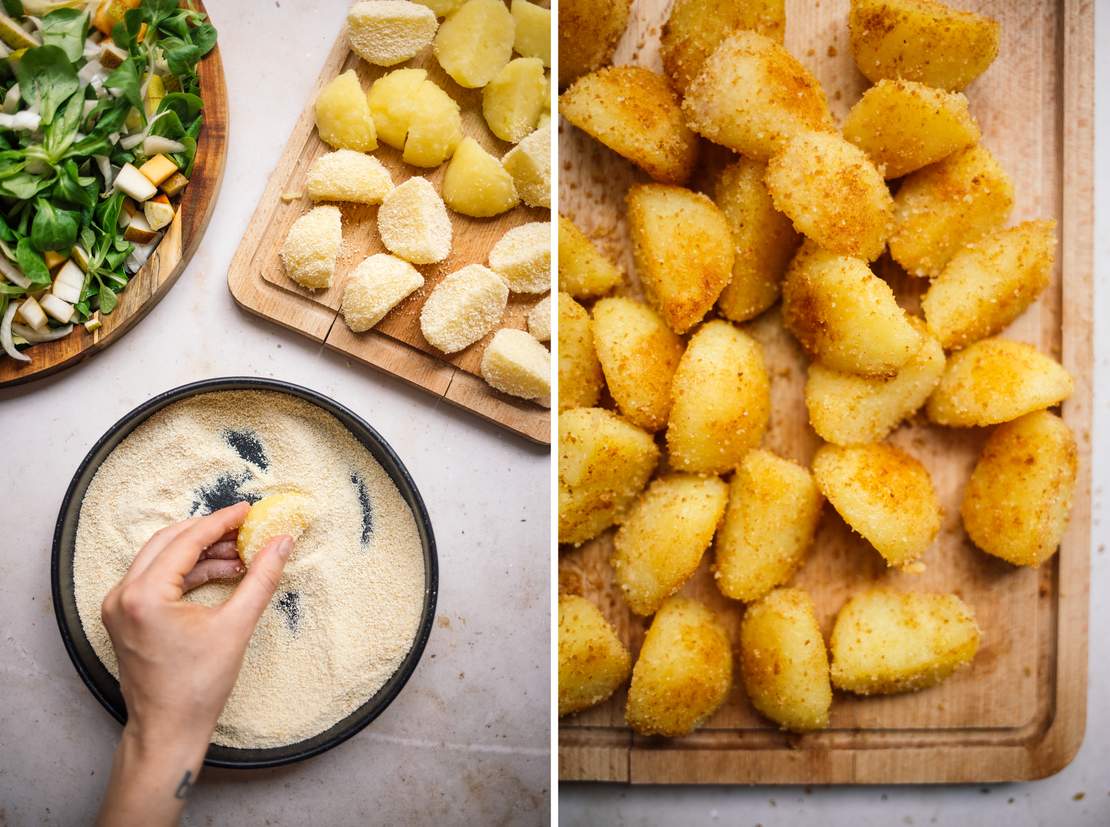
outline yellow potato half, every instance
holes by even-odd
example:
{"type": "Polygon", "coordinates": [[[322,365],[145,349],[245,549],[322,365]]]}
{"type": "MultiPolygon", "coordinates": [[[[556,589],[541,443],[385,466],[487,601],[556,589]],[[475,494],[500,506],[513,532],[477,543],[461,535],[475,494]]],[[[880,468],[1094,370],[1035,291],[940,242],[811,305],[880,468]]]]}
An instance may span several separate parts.
{"type": "Polygon", "coordinates": [[[591,407],[597,403],[603,386],[603,374],[597,355],[588,312],[568,295],[560,292],[558,296],[558,353],[559,395],[558,406],[560,411],[576,408],[591,407]]]}
{"type": "Polygon", "coordinates": [[[310,526],[313,520],[310,498],[296,492],[278,492],[264,497],[252,505],[238,531],[236,544],[238,554],[245,566],[250,566],[258,552],[268,544],[273,538],[284,535],[290,536],[295,543],[310,526]]]}
{"type": "Polygon", "coordinates": [[[631,668],[630,654],[600,611],[592,602],[580,596],[560,595],[558,609],[558,712],[560,717],[597,705],[610,697],[628,678],[631,668]]]}
{"type": "Polygon", "coordinates": [[[519,196],[512,176],[502,165],[499,159],[489,153],[471,137],[464,137],[458,146],[448,165],[442,183],[442,194],[445,204],[453,210],[462,214],[475,217],[490,217],[509,210],[519,203],[519,196]]]}
{"type": "Polygon", "coordinates": [[[461,86],[467,88],[483,88],[510,60],[515,39],[515,23],[509,9],[502,0],[468,0],[449,15],[438,28],[433,44],[433,51],[441,67],[461,86]]]}
{"type": "Polygon", "coordinates": [[[518,142],[535,130],[542,112],[546,110],[549,104],[548,82],[544,72],[544,65],[539,58],[517,58],[508,62],[483,89],[482,106],[483,115],[492,133],[502,140],[512,143],[518,142]]]}
{"type": "Polygon", "coordinates": [[[314,107],[316,124],[320,139],[334,148],[344,148],[362,152],[371,151],[378,147],[374,121],[371,115],[366,95],[359,82],[356,72],[352,69],[341,74],[327,84],[317,96],[314,107]]]}

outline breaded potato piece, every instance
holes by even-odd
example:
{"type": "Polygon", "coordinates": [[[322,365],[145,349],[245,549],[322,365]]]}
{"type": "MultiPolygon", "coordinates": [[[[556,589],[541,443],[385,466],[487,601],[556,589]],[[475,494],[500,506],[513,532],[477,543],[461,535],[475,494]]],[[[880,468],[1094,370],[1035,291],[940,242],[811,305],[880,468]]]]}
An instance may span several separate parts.
{"type": "Polygon", "coordinates": [[[645,616],[653,614],[667,598],[676,593],[696,570],[705,551],[710,545],[727,503],[729,487],[717,477],[688,474],[669,474],[653,481],[629,511],[616,533],[610,562],[614,572],[614,579],[633,613],[645,616]]]}
{"type": "Polygon", "coordinates": [[[465,137],[458,146],[448,165],[442,181],[442,193],[445,204],[455,212],[474,217],[488,217],[500,214],[516,206],[519,202],[513,178],[504,168],[499,160],[484,149],[472,137],[465,137]]]}
{"type": "Polygon", "coordinates": [[[631,655],[595,604],[580,596],[560,595],[558,605],[558,713],[560,717],[594,706],[606,700],[628,679],[631,668],[631,655]]]}
{"type": "Polygon", "coordinates": [[[336,201],[369,204],[379,204],[394,187],[388,170],[374,157],[352,150],[340,149],[317,158],[312,164],[306,176],[306,192],[313,201],[336,201]]]}
{"type": "Polygon", "coordinates": [[[1057,416],[1047,411],[1037,411],[998,426],[988,439],[965,490],[961,510],[964,527],[972,541],[981,549],[1012,564],[1037,567],[1056,553],[1066,529],[1077,478],[1077,445],[1070,428],[1057,416]]]}
{"type": "Polygon", "coordinates": [[[820,490],[850,527],[866,539],[884,558],[889,566],[905,567],[919,559],[934,540],[940,528],[941,508],[928,471],[918,460],[893,445],[881,443],[852,446],[823,445],[813,459],[813,472],[820,490]]]}
{"type": "Polygon", "coordinates": [[[432,9],[438,18],[444,18],[456,10],[463,4],[464,0],[411,0],[432,9]]]}
{"type": "Polygon", "coordinates": [[[766,36],[779,43],[784,41],[786,21],[784,0],[676,0],[661,33],[661,55],[665,72],[675,90],[682,96],[692,81],[699,73],[705,61],[725,38],[737,30],[751,30],[766,36]]]}
{"type": "Polygon", "coordinates": [[[249,567],[257,554],[276,536],[288,535],[296,542],[313,522],[312,500],[308,497],[295,491],[284,491],[268,495],[253,503],[238,531],[236,542],[237,553],[244,565],[249,567]]]}
{"type": "Polygon", "coordinates": [[[645,487],[659,460],[659,450],[650,435],[607,410],[595,408],[579,408],[561,412],[558,418],[558,483],[559,544],[579,545],[595,537],[615,522],[645,487]]]}
{"type": "Polygon", "coordinates": [[[579,77],[596,70],[610,62],[619,40],[627,25],[631,0],[566,0],[558,5],[558,82],[560,88],[565,88],[579,77]]]}
{"type": "Polygon", "coordinates": [[[909,316],[898,304],[889,285],[871,272],[866,262],[856,258],[832,254],[807,241],[792,261],[783,285],[783,323],[813,358],[835,370],[870,376],[891,376],[919,352],[923,343],[922,333],[912,324],[909,316]]]}
{"type": "Polygon", "coordinates": [[[489,266],[504,279],[513,293],[543,293],[551,290],[551,258],[550,241],[551,229],[550,222],[531,222],[509,229],[489,252],[489,266]]]}
{"type": "Polygon", "coordinates": [[[502,140],[512,143],[518,142],[536,129],[540,115],[547,108],[549,91],[542,61],[537,58],[517,58],[508,62],[484,88],[482,96],[482,109],[484,118],[492,133],[502,140]]]}
{"type": "Polygon", "coordinates": [[[936,424],[958,427],[984,426],[1010,421],[1031,412],[1056,406],[1069,397],[1074,389],[1074,381],[1064,367],[1029,344],[995,338],[982,340],[949,357],[945,371],[937,387],[927,402],[926,411],[929,419],[936,424]]]}
{"type": "Polygon", "coordinates": [[[597,353],[609,391],[624,417],[648,431],[657,431],[666,424],[671,405],[671,394],[673,377],[685,347],[683,340],[669,329],[661,317],[649,306],[632,298],[613,297],[600,299],[592,309],[592,329],[597,353]]]}
{"type": "Polygon", "coordinates": [[[603,386],[602,369],[597,356],[588,312],[566,293],[559,292],[558,301],[559,411],[596,405],[603,386]]]}
{"type": "Polygon", "coordinates": [[[566,120],[641,168],[654,179],[665,183],[683,184],[691,174],[697,155],[697,138],[688,127],[673,93],[661,75],[639,66],[620,66],[601,69],[579,78],[559,99],[559,111],[566,120]]]}
{"type": "Polygon", "coordinates": [[[388,254],[380,253],[369,256],[358,265],[349,277],[344,287],[341,310],[345,322],[353,332],[363,332],[373,327],[391,310],[404,299],[424,284],[424,278],[410,263],[388,254]]]}
{"type": "Polygon", "coordinates": [[[813,540],[824,501],[809,470],[765,450],[755,449],[745,456],[730,483],[728,507],[716,539],[714,574],[718,588],[725,596],[746,602],[758,600],[775,588],[788,582],[803,562],[813,540]]]}
{"type": "Polygon", "coordinates": [[[881,175],[863,151],[836,134],[811,132],[790,136],[779,151],[768,163],[765,182],[776,208],[791,219],[796,229],[830,252],[854,256],[871,262],[882,253],[892,227],[893,201],[881,175]]]}
{"type": "Polygon", "coordinates": [[[888,241],[891,255],[910,275],[937,277],[959,249],[1005,224],[1013,207],[1013,187],[1008,176],[991,154],[981,144],[956,152],[941,161],[911,174],[904,179],[895,197],[895,228],[888,241]]]}
{"type": "Polygon", "coordinates": [[[806,592],[792,588],[779,588],[747,607],[741,624],[739,645],[741,677],[751,703],[758,711],[787,730],[798,732],[820,730],[828,727],[832,697],[827,650],[816,617],[812,601],[806,592]]]}
{"type": "Polygon", "coordinates": [[[321,289],[329,287],[335,270],[339,248],[342,242],[341,214],[338,208],[331,206],[317,206],[299,217],[292,225],[280,251],[280,256],[286,273],[292,280],[309,289],[321,289]]]}
{"type": "Polygon", "coordinates": [[[760,444],[770,418],[770,381],[759,342],[724,320],[714,320],[705,324],[692,336],[675,372],[672,389],[673,398],[666,436],[669,460],[674,469],[690,472],[721,473],[737,467],[746,453],[760,444]]]}
{"type": "Polygon", "coordinates": [[[523,330],[507,328],[497,331],[483,352],[480,367],[481,376],[491,387],[506,394],[535,402],[550,408],[551,380],[550,352],[532,336],[523,330]]]}
{"type": "Polygon", "coordinates": [[[393,66],[412,58],[432,41],[438,27],[438,23],[434,11],[424,5],[403,0],[362,0],[351,7],[347,16],[347,32],[351,50],[369,63],[380,66],[393,66]]]}
{"type": "Polygon", "coordinates": [[[508,288],[498,275],[482,265],[471,264],[449,274],[433,288],[424,303],[420,316],[421,331],[428,343],[442,352],[450,354],[460,351],[481,339],[496,327],[504,313],[508,298],[508,288]]]}
{"type": "Polygon", "coordinates": [[[835,128],[824,91],[811,73],[779,43],[757,32],[737,31],[725,39],[705,61],[700,72],[687,88],[682,107],[691,128],[704,137],[750,158],[766,161],[780,149],[789,137],[807,131],[830,132],[835,128]]]}
{"type": "Polygon", "coordinates": [[[551,295],[544,297],[528,311],[527,324],[528,332],[541,342],[549,342],[551,338],[551,295]]]}
{"type": "Polygon", "coordinates": [[[957,10],[935,0],[852,0],[849,16],[850,43],[855,62],[863,75],[873,82],[888,78],[908,79],[946,90],[961,91],[988,68],[998,54],[1001,27],[996,20],[969,12],[957,10]]]}
{"type": "Polygon", "coordinates": [[[442,261],[449,256],[452,244],[452,226],[444,203],[428,179],[414,176],[392,190],[384,197],[377,216],[378,231],[384,246],[393,254],[414,264],[428,264],[442,261]]]}
{"type": "Polygon", "coordinates": [[[509,10],[501,0],[467,0],[458,9],[450,14],[440,26],[433,43],[433,51],[441,67],[456,83],[465,88],[479,88],[485,86],[511,59],[515,35],[515,23],[509,10]]]}
{"type": "Polygon", "coordinates": [[[375,124],[370,112],[366,95],[360,84],[355,70],[351,69],[336,77],[321,89],[314,103],[315,121],[320,139],[333,148],[344,148],[362,152],[371,151],[377,148],[375,124]]]}
{"type": "Polygon", "coordinates": [[[392,71],[375,80],[367,96],[368,103],[379,137],[383,143],[403,151],[402,159],[407,163],[424,167],[437,167],[453,154],[463,137],[459,105],[441,88],[427,77],[427,70],[407,68],[392,71]]]}
{"type": "Polygon", "coordinates": [[[707,196],[684,188],[659,184],[632,185],[627,196],[627,216],[635,263],[646,297],[676,333],[685,333],[705,316],[731,278],[734,254],[731,233],[723,214],[707,196]]]}
{"type": "Polygon", "coordinates": [[[701,603],[688,598],[672,597],[657,612],[647,632],[633,670],[625,714],[628,725],[639,734],[675,737],[690,733],[704,724],[724,702],[732,686],[732,653],[728,635],[713,613],[701,603]]]}
{"type": "Polygon", "coordinates": [[[558,221],[558,289],[577,299],[586,300],[604,295],[623,283],[623,275],[620,269],[602,254],[590,239],[568,218],[560,214],[558,221]]]}
{"type": "Polygon", "coordinates": [[[502,157],[502,166],[511,174],[520,199],[529,206],[551,208],[550,189],[550,129],[542,125],[525,137],[502,157]]]}
{"type": "Polygon", "coordinates": [[[887,694],[919,690],[938,684],[974,658],[980,644],[980,632],[970,608],[954,594],[904,593],[876,589],[854,595],[841,609],[836,618],[830,641],[832,682],[836,688],[862,695],[887,694]]]}
{"type": "Polygon", "coordinates": [[[1025,311],[1049,285],[1054,258],[1055,221],[1026,221],[1014,227],[989,234],[955,254],[938,278],[933,281],[922,299],[921,306],[930,329],[946,349],[960,348],[1001,331],[1025,311]]]}
{"type": "Polygon", "coordinates": [[[717,306],[722,315],[735,322],[743,322],[758,316],[778,300],[785,271],[801,240],[790,219],[776,209],[764,182],[766,164],[741,157],[722,171],[715,182],[713,198],[729,225],[734,245],[734,260],[731,280],[719,296],[717,306]]]}
{"type": "Polygon", "coordinates": [[[524,57],[539,58],[546,67],[551,67],[550,42],[551,10],[524,0],[511,0],[510,11],[515,23],[514,50],[524,57]]]}
{"type": "Polygon", "coordinates": [[[922,407],[939,382],[945,366],[944,352],[937,340],[927,335],[920,350],[891,377],[866,377],[834,370],[816,362],[810,364],[805,387],[805,401],[810,423],[818,435],[827,442],[839,445],[855,445],[882,441],[905,420],[922,407]]]}

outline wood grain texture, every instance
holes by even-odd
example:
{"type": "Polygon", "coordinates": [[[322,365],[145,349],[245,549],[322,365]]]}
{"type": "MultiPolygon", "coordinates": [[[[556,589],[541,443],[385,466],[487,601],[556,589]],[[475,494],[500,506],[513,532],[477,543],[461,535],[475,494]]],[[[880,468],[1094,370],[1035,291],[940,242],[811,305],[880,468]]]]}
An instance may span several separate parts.
{"type": "MultiPolygon", "coordinates": [[[[101,317],[102,327],[91,334],[78,324],[70,335],[59,340],[30,347],[25,352],[33,361],[22,363],[0,357],[0,387],[18,384],[49,375],[75,364],[114,343],[144,317],[170,289],[184,270],[198,246],[211,217],[222,179],[226,157],[228,132],[228,100],[220,51],[218,46],[197,66],[205,117],[190,183],[182,194],[176,214],[155,251],[141,269],[130,280],[112,314],[101,317]]],[[[204,5],[198,2],[196,7],[203,11],[204,5]]]]}
{"type": "MultiPolygon", "coordinates": [[[[1092,229],[1093,12],[1091,2],[1010,4],[1001,0],[959,2],[1002,21],[1001,53],[993,66],[966,91],[986,143],[1016,183],[1013,222],[1046,216],[1058,220],[1058,257],[1050,289],[1003,335],[1032,343],[1061,359],[1076,380],[1076,392],[1061,408],[1079,443],[1080,473],[1070,524],[1058,555],[1039,570],[1014,568],[975,549],[961,529],[958,509],[964,486],[988,431],[934,429],[918,416],[891,437],[928,467],[944,508],[944,524],[918,575],[886,569],[880,557],[827,506],[809,559],[793,582],[812,594],[826,636],[837,609],[854,590],[874,583],[903,589],[955,591],[974,608],[983,633],[983,647],[972,665],[938,687],[915,694],[868,698],[836,694],[829,731],[801,736],[783,733],[754,712],[738,685],[706,727],[685,738],[669,740],[635,736],[623,725],[624,690],[599,707],[560,721],[560,779],[644,783],[891,783],[980,782],[1034,779],[1057,772],[1076,755],[1085,727],[1090,520],[1092,229]]],[[[560,207],[633,274],[623,215],[624,191],[643,174],[563,121],[560,125],[560,207]]],[[[820,78],[840,119],[866,87],[848,47],[847,0],[787,1],[787,47],[820,78]]],[[[806,361],[774,310],[745,327],[763,343],[772,377],[773,415],[765,447],[807,465],[820,442],[807,423],[802,394],[806,361]]],[[[560,556],[560,590],[593,598],[636,654],[646,623],[630,614],[610,584],[610,534],[560,556]]],[[[658,31],[668,12],[668,0],[638,0],[614,61],[658,67],[658,31]]],[[[684,591],[714,608],[735,638],[742,607],[720,596],[709,571],[711,552],[684,591]]],[[[915,309],[922,285],[884,258],[877,265],[908,308],[915,309]]],[[[721,153],[706,145],[702,166],[718,164],[721,153]]]]}

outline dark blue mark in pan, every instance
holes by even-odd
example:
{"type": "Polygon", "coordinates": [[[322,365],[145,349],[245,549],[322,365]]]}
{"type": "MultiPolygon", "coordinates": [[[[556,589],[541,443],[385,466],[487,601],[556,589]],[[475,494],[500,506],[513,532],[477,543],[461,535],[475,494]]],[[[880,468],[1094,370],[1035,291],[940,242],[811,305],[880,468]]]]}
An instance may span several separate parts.
{"type": "Polygon", "coordinates": [[[363,479],[359,474],[352,472],[350,479],[352,483],[356,488],[356,493],[362,510],[362,521],[361,544],[364,546],[368,544],[373,530],[373,517],[371,504],[367,488],[363,479]]]}
{"type": "Polygon", "coordinates": [[[246,462],[251,463],[265,471],[269,466],[269,461],[262,444],[257,435],[251,431],[226,430],[223,434],[225,440],[246,462]]]}
{"type": "Polygon", "coordinates": [[[278,600],[277,605],[278,610],[285,616],[285,623],[291,632],[296,633],[301,614],[299,593],[287,591],[281,594],[278,600]]]}
{"type": "Polygon", "coordinates": [[[248,469],[236,477],[226,473],[221,475],[210,485],[202,485],[196,490],[189,515],[205,515],[245,500],[251,503],[257,502],[260,496],[256,494],[243,492],[242,486],[254,476],[248,469]]]}

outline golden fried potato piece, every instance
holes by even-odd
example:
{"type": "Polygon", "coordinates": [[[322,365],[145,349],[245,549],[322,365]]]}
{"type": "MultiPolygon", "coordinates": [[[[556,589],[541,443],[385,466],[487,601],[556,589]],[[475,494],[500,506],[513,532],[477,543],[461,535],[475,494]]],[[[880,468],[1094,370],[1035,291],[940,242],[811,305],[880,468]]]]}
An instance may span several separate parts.
{"type": "Polygon", "coordinates": [[[919,559],[934,540],[940,528],[941,508],[928,471],[920,462],[897,447],[884,443],[853,446],[823,445],[813,459],[813,472],[820,490],[850,527],[865,538],[884,558],[889,566],[905,567],[919,559]]]}
{"type": "Polygon", "coordinates": [[[952,257],[963,247],[1005,224],[1013,207],[1013,187],[1008,176],[991,154],[981,144],[956,152],[941,161],[907,176],[895,196],[895,228],[888,241],[891,255],[911,275],[937,277],[952,257]]]}
{"type": "Polygon", "coordinates": [[[722,319],[705,323],[691,338],[674,375],[672,406],[666,436],[670,464],[675,469],[691,472],[722,473],[738,466],[746,453],[761,444],[770,416],[770,381],[759,342],[722,319]]]}
{"type": "Polygon", "coordinates": [[[974,658],[980,644],[980,632],[970,608],[954,594],[900,593],[887,590],[871,590],[852,596],[838,613],[830,640],[832,682],[836,688],[863,695],[894,693],[919,690],[938,684],[974,658]]]}
{"type": "Polygon", "coordinates": [[[978,143],[980,136],[979,127],[970,113],[966,97],[958,92],[949,92],[912,81],[883,79],[866,91],[846,117],[843,127],[843,136],[864,151],[887,179],[898,178],[942,159],[960,149],[978,143]]]}
{"type": "Polygon", "coordinates": [[[565,0],[558,5],[558,41],[559,87],[564,88],[581,76],[593,71],[610,62],[617,44],[627,24],[631,0],[565,0]]]}
{"type": "Polygon", "coordinates": [[[580,596],[560,595],[558,605],[558,713],[560,717],[594,706],[608,699],[628,678],[631,668],[631,656],[611,626],[594,603],[580,596]]]}
{"type": "Polygon", "coordinates": [[[943,89],[960,91],[988,68],[998,54],[1000,35],[1000,24],[991,18],[955,9],[934,0],[852,0],[849,16],[850,43],[855,61],[862,74],[874,83],[886,78],[908,79],[943,89]]]}
{"type": "Polygon", "coordinates": [[[788,730],[802,732],[828,728],[832,696],[827,652],[810,597],[801,589],[779,588],[747,607],[742,621],[739,641],[741,677],[748,696],[756,710],[788,730]]]}
{"type": "Polygon", "coordinates": [[[1056,406],[1071,395],[1075,386],[1072,377],[1060,364],[1028,344],[995,338],[982,340],[951,356],[937,388],[929,398],[926,408],[928,418],[936,424],[959,427],[985,426],[1010,421],[1031,412],[1056,406]]]}
{"type": "Polygon", "coordinates": [[[683,184],[690,175],[697,156],[697,139],[687,126],[673,93],[661,75],[639,66],[621,66],[601,69],[578,79],[559,99],[559,112],[568,121],[641,168],[654,179],[666,183],[683,184]]]}
{"type": "Polygon", "coordinates": [[[1014,227],[992,233],[956,253],[922,298],[922,307],[929,327],[946,349],[960,348],[978,340],[998,333],[1023,313],[1049,284],[1053,264],[1055,221],[1026,221],[1014,227]]]}
{"type": "Polygon", "coordinates": [[[671,387],[674,374],[685,347],[681,338],[671,331],[661,317],[648,305],[630,298],[614,297],[599,300],[592,310],[592,330],[597,353],[609,391],[625,418],[647,431],[657,431],[666,424],[671,405],[671,387]]]}
{"type": "Polygon", "coordinates": [[[752,31],[737,31],[725,39],[705,61],[700,72],[688,86],[682,104],[689,125],[696,132],[749,158],[767,160],[778,151],[789,137],[807,131],[833,132],[834,126],[824,91],[810,72],[778,42],[752,31]]]}
{"type": "Polygon", "coordinates": [[[615,536],[613,553],[610,561],[614,571],[614,578],[631,610],[638,615],[652,615],[666,598],[676,593],[696,570],[705,551],[709,546],[725,509],[728,497],[728,486],[717,477],[686,474],[671,474],[654,480],[625,517],[615,536]]]}
{"type": "Polygon", "coordinates": [[[987,441],[965,491],[961,511],[965,529],[978,548],[1016,565],[1038,566],[1056,552],[1067,525],[1077,477],[1077,446],[1071,430],[1060,418],[1047,411],[1037,411],[998,426],[987,441]]]}
{"type": "Polygon", "coordinates": [[[644,488],[659,459],[659,450],[650,435],[608,411],[596,408],[580,408],[562,412],[558,418],[559,543],[578,545],[594,537],[613,524],[644,488]]]}
{"type": "Polygon", "coordinates": [[[635,262],[646,296],[676,333],[684,333],[700,321],[710,309],[731,277],[734,256],[732,239],[727,222],[721,212],[707,196],[679,187],[657,184],[633,185],[627,196],[628,220],[635,262]]]}
{"type": "Polygon", "coordinates": [[[776,587],[787,583],[804,560],[813,539],[822,508],[823,498],[808,469],[766,451],[757,449],[746,454],[730,483],[728,507],[715,543],[715,577],[719,590],[728,597],[747,602],[758,600],[776,587]]]}
{"type": "Polygon", "coordinates": [[[607,259],[570,219],[560,214],[558,224],[558,289],[577,299],[591,299],[605,294],[623,283],[623,276],[619,268],[607,259]]]}
{"type": "Polygon", "coordinates": [[[558,407],[560,412],[572,408],[591,407],[597,403],[603,386],[602,370],[596,353],[589,315],[585,309],[565,293],[560,292],[558,296],[558,352],[559,394],[558,407]]]}
{"type": "Polygon", "coordinates": [[[746,321],[761,314],[778,300],[785,271],[801,240],[788,217],[776,210],[764,182],[766,165],[762,162],[741,158],[724,169],[715,182],[713,198],[725,217],[731,231],[734,247],[734,260],[731,280],[718,297],[718,308],[722,315],[736,322],[746,321]]]}
{"type": "Polygon", "coordinates": [[[639,734],[675,737],[690,733],[705,723],[726,699],[732,683],[732,653],[727,633],[711,611],[695,600],[672,596],[657,612],[647,633],[634,667],[625,714],[628,725],[639,734]]]}

